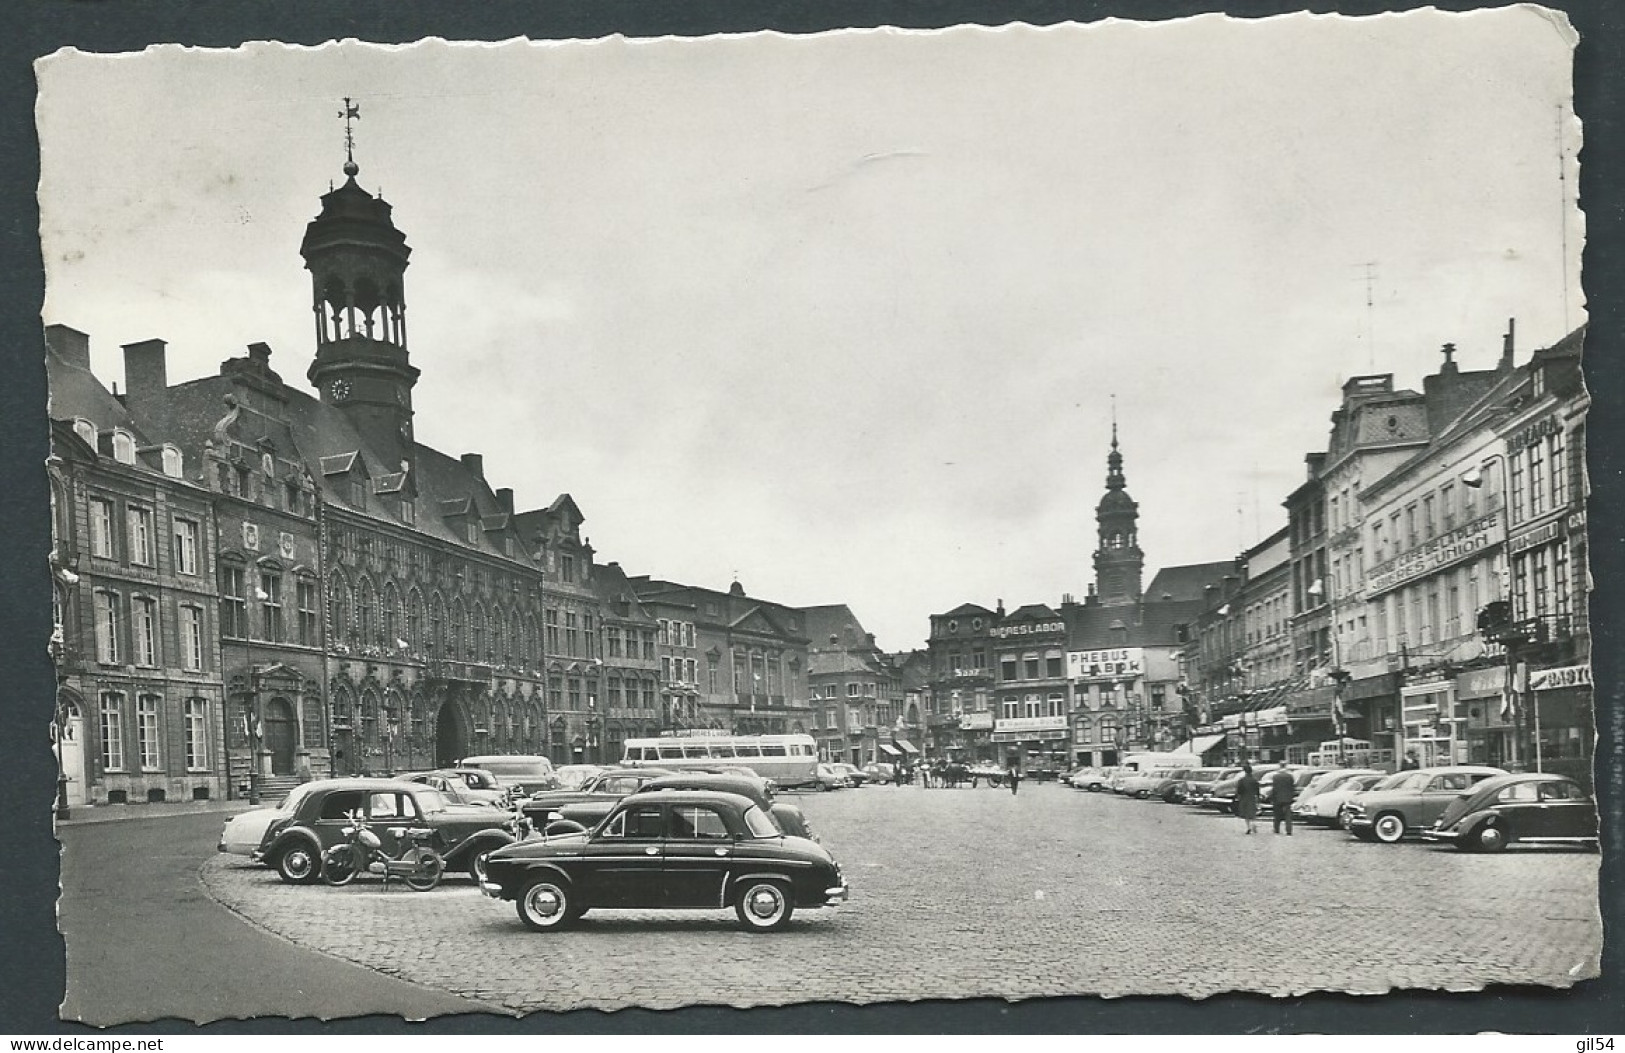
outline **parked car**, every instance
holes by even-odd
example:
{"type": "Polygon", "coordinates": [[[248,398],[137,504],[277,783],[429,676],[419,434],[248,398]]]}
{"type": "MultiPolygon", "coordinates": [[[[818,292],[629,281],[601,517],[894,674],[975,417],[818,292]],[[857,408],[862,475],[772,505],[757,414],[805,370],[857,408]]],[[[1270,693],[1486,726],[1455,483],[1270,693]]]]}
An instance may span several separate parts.
{"type": "Polygon", "coordinates": [[[1073,787],[1091,792],[1100,792],[1107,788],[1110,780],[1116,769],[1108,768],[1087,768],[1073,776],[1070,782],[1073,787]]]}
{"type": "Polygon", "coordinates": [[[1572,844],[1595,848],[1599,847],[1598,815],[1595,803],[1573,779],[1549,773],[1520,773],[1487,778],[1449,803],[1433,827],[1420,831],[1423,839],[1452,843],[1460,850],[1497,852],[1514,843],[1539,844],[1572,844]]]}
{"type": "Polygon", "coordinates": [[[341,778],[303,783],[296,803],[266,827],[261,844],[250,857],[276,869],[283,882],[307,884],[319,879],[322,852],[345,839],[351,813],[359,813],[366,827],[380,839],[384,852],[394,854],[399,830],[410,824],[432,829],[430,844],[444,858],[447,870],[466,869],[477,878],[482,871],[485,855],[515,839],[506,828],[508,814],[488,806],[455,805],[430,785],[392,779],[341,778]]]}
{"type": "MultiPolygon", "coordinates": [[[[652,780],[637,792],[642,793],[689,790],[707,790],[736,793],[749,799],[768,814],[786,835],[818,840],[800,807],[792,803],[775,799],[769,780],[725,774],[686,773],[677,773],[652,780]]],[[[565,819],[573,819],[590,828],[604,817],[600,813],[592,823],[584,821],[588,816],[578,814],[574,809],[566,809],[565,819]]]]}
{"type": "Polygon", "coordinates": [[[497,777],[502,784],[519,796],[528,796],[539,791],[559,788],[559,782],[552,761],[547,757],[531,755],[486,755],[462,758],[458,767],[477,768],[489,771],[497,777]]]}
{"type": "Polygon", "coordinates": [[[1177,777],[1182,778],[1188,769],[1152,769],[1131,772],[1119,782],[1118,792],[1139,799],[1146,799],[1154,795],[1160,795],[1165,785],[1177,777]]]}
{"type": "Polygon", "coordinates": [[[518,802],[520,809],[535,829],[544,830],[553,822],[563,817],[565,808],[585,803],[596,803],[602,806],[599,815],[605,814],[612,805],[652,780],[672,773],[669,769],[650,767],[632,768],[607,768],[590,777],[575,790],[554,789],[536,793],[518,802]]]}
{"type": "MultiPolygon", "coordinates": [[[[1242,774],[1242,768],[1231,769],[1231,774],[1215,784],[1208,799],[1209,806],[1227,813],[1233,813],[1236,793],[1242,774]]],[[[1259,784],[1259,802],[1261,808],[1269,802],[1272,789],[1271,777],[1280,765],[1261,763],[1253,766],[1253,773],[1259,784]]],[[[1326,770],[1322,768],[1288,764],[1286,769],[1293,774],[1295,787],[1301,788],[1314,776],[1326,770]]]]}
{"type": "Polygon", "coordinates": [[[1329,826],[1338,825],[1339,808],[1356,793],[1371,787],[1389,776],[1373,769],[1349,769],[1329,773],[1320,783],[1311,785],[1293,804],[1292,811],[1298,822],[1329,826]]]}
{"type": "Polygon", "coordinates": [[[1353,802],[1365,793],[1374,791],[1391,789],[1401,784],[1412,775],[1412,770],[1402,770],[1382,777],[1360,789],[1351,789],[1344,792],[1345,796],[1337,810],[1336,825],[1347,831],[1350,814],[1350,807],[1353,802]]]}
{"type": "Polygon", "coordinates": [[[1236,765],[1215,769],[1204,769],[1201,777],[1194,776],[1186,781],[1184,804],[1202,807],[1210,807],[1213,796],[1218,786],[1229,780],[1240,776],[1242,769],[1236,765]]]}
{"type": "Polygon", "coordinates": [[[572,790],[577,789],[591,777],[605,771],[605,766],[590,764],[563,765],[555,769],[555,775],[558,780],[558,789],[565,790],[572,790]]]}
{"type": "Polygon", "coordinates": [[[837,762],[831,762],[830,767],[846,777],[850,786],[855,787],[861,786],[871,780],[866,772],[852,764],[837,762]]]}
{"type": "Polygon", "coordinates": [[[851,787],[852,783],[844,773],[836,769],[833,765],[826,763],[816,765],[815,774],[815,784],[817,789],[827,791],[851,787]]]}
{"type": "Polygon", "coordinates": [[[862,771],[869,780],[878,783],[889,783],[895,779],[896,767],[892,762],[872,762],[862,767],[862,771]]]}
{"type": "Polygon", "coordinates": [[[1188,795],[1188,788],[1191,781],[1208,777],[1210,772],[1215,776],[1220,769],[1210,768],[1196,768],[1192,769],[1179,769],[1165,773],[1163,777],[1152,790],[1152,794],[1167,803],[1183,803],[1188,795]]]}
{"type": "Polygon", "coordinates": [[[785,836],[763,810],[747,798],[736,794],[700,791],[639,793],[623,800],[598,827],[589,832],[517,843],[490,855],[481,888],[488,896],[514,902],[521,922],[532,930],[546,932],[568,927],[593,908],[712,909],[732,905],[743,928],[755,932],[784,929],[797,909],[817,908],[848,899],[848,890],[838,865],[823,846],[803,838],[785,836]]]}
{"type": "Polygon", "coordinates": [[[218,852],[249,856],[254,855],[263,843],[267,829],[276,821],[291,814],[303,797],[320,784],[311,782],[297,785],[278,804],[255,808],[233,815],[225,824],[216,848],[218,852]]]}
{"type": "Polygon", "coordinates": [[[1407,833],[1416,834],[1431,826],[1459,794],[1490,777],[1507,774],[1503,769],[1483,766],[1446,766],[1412,770],[1392,788],[1367,791],[1344,805],[1348,815],[1347,829],[1357,838],[1391,844],[1400,841],[1407,833]]]}
{"type": "Polygon", "coordinates": [[[507,807],[511,792],[500,784],[494,774],[486,770],[473,768],[454,768],[423,772],[402,774],[396,777],[406,781],[420,782],[438,789],[456,804],[483,804],[496,807],[507,807]]]}

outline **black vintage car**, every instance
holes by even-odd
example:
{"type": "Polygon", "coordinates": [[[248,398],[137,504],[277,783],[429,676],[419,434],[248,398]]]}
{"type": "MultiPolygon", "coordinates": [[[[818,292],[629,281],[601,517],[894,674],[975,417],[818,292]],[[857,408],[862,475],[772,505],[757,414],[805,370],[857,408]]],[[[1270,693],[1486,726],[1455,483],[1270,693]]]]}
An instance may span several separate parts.
{"type": "MultiPolygon", "coordinates": [[[[792,836],[818,840],[799,805],[775,799],[770,783],[763,778],[723,773],[682,772],[653,778],[639,788],[638,793],[705,790],[736,793],[749,799],[770,816],[782,832],[792,836]]],[[[597,826],[617,804],[619,799],[607,801],[587,801],[565,806],[559,811],[563,823],[574,823],[584,830],[597,826]]]]}
{"type": "Polygon", "coordinates": [[[521,841],[491,854],[481,886],[488,896],[515,902],[519,919],[532,930],[550,931],[566,927],[592,909],[734,909],[742,926],[752,932],[784,928],[797,908],[814,908],[847,899],[848,891],[837,864],[821,844],[785,835],[752,800],[736,794],[700,791],[661,791],[627,797],[592,831],[521,841]]]}
{"type": "Polygon", "coordinates": [[[350,813],[359,812],[368,828],[381,839],[383,851],[393,854],[397,848],[395,831],[410,825],[427,827],[434,831],[431,844],[444,858],[447,870],[465,869],[478,880],[488,853],[515,840],[505,826],[508,814],[485,805],[456,805],[429,785],[398,780],[347,778],[305,783],[294,806],[271,821],[251,858],[274,867],[285,883],[308,884],[319,880],[322,852],[345,839],[350,813]]]}
{"type": "Polygon", "coordinates": [[[1548,773],[1520,773],[1487,778],[1450,802],[1434,825],[1420,832],[1425,840],[1449,842],[1461,850],[1495,852],[1513,843],[1558,844],[1598,847],[1598,814],[1592,798],[1572,779],[1548,773]]]}
{"type": "Polygon", "coordinates": [[[599,819],[623,797],[636,791],[651,780],[671,773],[668,768],[609,768],[592,776],[575,790],[549,790],[536,793],[520,801],[520,808],[536,829],[545,830],[548,825],[561,817],[566,808],[584,804],[597,806],[599,819]]]}

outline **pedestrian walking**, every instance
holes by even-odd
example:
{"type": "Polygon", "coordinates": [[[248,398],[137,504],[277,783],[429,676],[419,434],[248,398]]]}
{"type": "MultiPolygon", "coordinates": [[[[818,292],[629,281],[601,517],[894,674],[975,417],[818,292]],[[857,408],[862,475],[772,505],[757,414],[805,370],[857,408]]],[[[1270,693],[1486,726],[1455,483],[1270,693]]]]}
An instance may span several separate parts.
{"type": "Polygon", "coordinates": [[[1292,836],[1292,806],[1296,793],[1295,776],[1288,770],[1286,761],[1282,760],[1276,770],[1270,777],[1270,799],[1273,821],[1273,833],[1280,834],[1284,823],[1286,835],[1292,836]]]}
{"type": "Polygon", "coordinates": [[[1235,811],[1245,822],[1245,834],[1254,834],[1260,791],[1260,785],[1249,762],[1243,761],[1243,772],[1237,785],[1235,801],[1235,811]]]}
{"type": "Polygon", "coordinates": [[[1011,765],[1008,771],[1008,780],[1012,795],[1017,795],[1022,774],[1018,765],[1011,765]]]}

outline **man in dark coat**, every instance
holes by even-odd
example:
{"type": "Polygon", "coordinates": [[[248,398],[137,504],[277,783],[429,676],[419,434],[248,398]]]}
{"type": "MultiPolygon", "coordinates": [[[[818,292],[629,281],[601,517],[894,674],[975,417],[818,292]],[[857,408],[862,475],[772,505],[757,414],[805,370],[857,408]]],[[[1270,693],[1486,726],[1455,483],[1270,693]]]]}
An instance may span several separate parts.
{"type": "Polygon", "coordinates": [[[1287,835],[1292,836],[1292,816],[1291,807],[1295,797],[1296,788],[1294,775],[1288,770],[1286,761],[1282,760],[1277,769],[1270,777],[1270,801],[1273,819],[1274,833],[1279,834],[1284,823],[1287,835]]]}
{"type": "Polygon", "coordinates": [[[1235,800],[1235,810],[1237,815],[1245,820],[1245,834],[1254,834],[1260,791],[1260,785],[1249,762],[1243,761],[1243,773],[1238,781],[1235,800]]]}

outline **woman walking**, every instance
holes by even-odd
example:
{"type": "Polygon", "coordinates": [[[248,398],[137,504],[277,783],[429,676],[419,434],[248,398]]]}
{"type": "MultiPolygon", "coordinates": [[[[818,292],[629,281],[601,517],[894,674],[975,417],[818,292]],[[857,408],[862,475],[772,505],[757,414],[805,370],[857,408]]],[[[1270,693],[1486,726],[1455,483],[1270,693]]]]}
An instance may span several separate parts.
{"type": "Polygon", "coordinates": [[[1254,834],[1260,794],[1260,785],[1249,762],[1243,761],[1243,772],[1236,788],[1235,807],[1236,814],[1245,820],[1245,834],[1254,834]]]}

